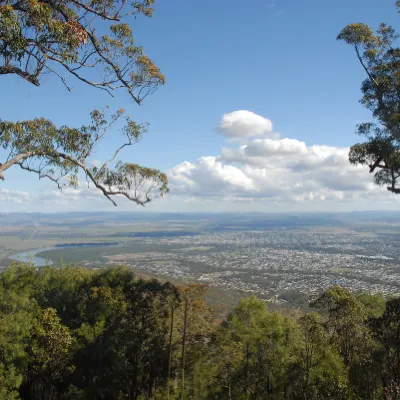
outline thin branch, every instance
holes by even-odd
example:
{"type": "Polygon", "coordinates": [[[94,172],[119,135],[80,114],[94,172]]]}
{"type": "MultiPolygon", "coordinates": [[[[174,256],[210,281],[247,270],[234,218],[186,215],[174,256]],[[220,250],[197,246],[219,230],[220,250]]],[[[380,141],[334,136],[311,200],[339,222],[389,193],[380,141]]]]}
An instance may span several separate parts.
{"type": "Polygon", "coordinates": [[[59,180],[61,178],[55,178],[49,174],[47,173],[42,173],[41,169],[36,169],[28,166],[22,165],[24,164],[20,162],[16,164],[20,167],[20,168],[29,172],[33,172],[38,174],[40,179],[46,178],[52,181],[57,184],[58,190],[59,188],[62,192],[63,188],[67,185],[62,185],[59,180]]]}
{"type": "MultiPolygon", "coordinates": [[[[123,7],[113,16],[112,16],[108,14],[97,11],[96,10],[77,0],[73,0],[71,1],[77,5],[77,6],[81,7],[86,11],[101,17],[101,18],[112,21],[120,21],[119,13],[123,7]]],[[[124,6],[126,3],[126,1],[123,3],[125,3],[124,6]]]]}
{"type": "Polygon", "coordinates": [[[360,63],[367,74],[378,90],[380,93],[380,89],[379,85],[373,77],[365,64],[360,53],[357,45],[353,46],[355,47],[356,53],[360,63]]]}
{"type": "Polygon", "coordinates": [[[136,103],[139,105],[141,104],[141,99],[137,98],[129,84],[124,78],[121,73],[120,69],[106,57],[102,54],[102,50],[99,46],[97,40],[97,38],[91,32],[86,29],[85,30],[86,32],[91,41],[91,42],[99,55],[104,61],[107,64],[111,67],[115,74],[121,82],[127,89],[129,93],[136,103]]]}
{"type": "Polygon", "coordinates": [[[129,141],[129,142],[122,145],[116,150],[113,156],[109,160],[105,161],[99,170],[97,175],[99,175],[101,172],[109,163],[114,161],[121,150],[126,147],[132,145],[132,140],[129,141]]]}
{"type": "Polygon", "coordinates": [[[90,81],[79,74],[77,73],[65,63],[61,60],[55,57],[48,55],[48,59],[58,62],[61,65],[69,72],[77,78],[85,83],[86,83],[91,86],[104,90],[109,93],[112,97],[114,97],[113,93],[109,89],[114,90],[113,88],[108,86],[107,84],[94,82],[90,81]]]}
{"type": "Polygon", "coordinates": [[[51,68],[47,65],[46,64],[46,69],[50,72],[55,74],[62,82],[69,92],[73,91],[72,90],[72,89],[67,83],[65,78],[60,75],[57,71],[51,68]]]}

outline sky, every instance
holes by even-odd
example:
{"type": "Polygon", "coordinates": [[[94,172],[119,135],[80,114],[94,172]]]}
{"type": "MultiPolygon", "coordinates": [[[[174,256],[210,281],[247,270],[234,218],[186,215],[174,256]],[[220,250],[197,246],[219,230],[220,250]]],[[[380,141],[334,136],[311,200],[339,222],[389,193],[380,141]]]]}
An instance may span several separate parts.
{"type": "MultiPolygon", "coordinates": [[[[91,110],[109,105],[111,110],[123,108],[137,121],[150,123],[149,131],[138,144],[120,154],[123,160],[159,169],[167,173],[170,184],[170,194],[148,205],[144,211],[238,211],[243,212],[399,210],[400,198],[375,185],[367,169],[350,165],[347,159],[349,147],[360,139],[354,133],[358,123],[371,120],[371,114],[359,104],[361,84],[364,74],[351,47],[335,40],[337,35],[349,22],[363,22],[376,29],[382,20],[397,28],[400,17],[394,7],[394,0],[257,0],[250,1],[228,0],[156,0],[154,17],[129,19],[136,40],[166,76],[167,83],[138,106],[121,90],[113,97],[66,76],[73,90],[69,93],[57,78],[47,75],[41,81],[41,87],[36,87],[15,76],[1,76],[0,118],[15,121],[44,116],[58,125],[80,126],[88,122],[91,110]]],[[[60,192],[53,184],[16,168],[6,171],[4,182],[0,182],[0,212],[22,211],[26,212],[139,210],[138,206],[119,198],[117,209],[96,190],[85,186],[60,192]]],[[[105,160],[118,139],[118,132],[112,132],[93,155],[93,162],[105,160]]]]}

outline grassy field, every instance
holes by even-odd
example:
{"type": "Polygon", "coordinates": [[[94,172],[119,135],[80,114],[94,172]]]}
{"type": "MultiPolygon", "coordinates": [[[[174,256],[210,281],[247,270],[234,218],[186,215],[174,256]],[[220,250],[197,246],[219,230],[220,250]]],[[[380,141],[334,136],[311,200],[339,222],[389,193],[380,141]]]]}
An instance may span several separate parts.
{"type": "Polygon", "coordinates": [[[61,260],[66,263],[76,263],[82,261],[102,261],[110,260],[114,256],[118,256],[126,254],[130,254],[161,253],[166,253],[171,251],[171,247],[167,245],[158,244],[160,245],[150,244],[151,245],[136,244],[132,241],[131,243],[124,245],[100,247],[74,247],[60,248],[53,250],[45,251],[37,254],[38,257],[49,259],[56,264],[61,260]]]}

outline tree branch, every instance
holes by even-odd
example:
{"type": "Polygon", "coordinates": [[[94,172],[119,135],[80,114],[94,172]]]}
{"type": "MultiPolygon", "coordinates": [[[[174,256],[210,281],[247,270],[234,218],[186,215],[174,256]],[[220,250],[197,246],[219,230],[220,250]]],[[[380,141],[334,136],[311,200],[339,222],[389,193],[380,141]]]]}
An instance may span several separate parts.
{"type": "MultiPolygon", "coordinates": [[[[109,15],[106,13],[104,13],[97,11],[96,10],[77,0],[72,0],[72,2],[78,6],[83,8],[86,11],[101,17],[101,18],[112,21],[120,21],[119,15],[118,17],[119,12],[118,12],[113,16],[109,15]]],[[[124,3],[126,4],[126,0],[124,3]]]]}
{"type": "Polygon", "coordinates": [[[65,185],[62,185],[59,180],[61,178],[55,178],[49,174],[47,173],[42,173],[42,171],[39,167],[39,169],[37,169],[27,166],[23,165],[22,161],[16,164],[19,165],[20,168],[29,172],[33,172],[38,174],[40,180],[41,179],[46,178],[52,181],[57,184],[58,189],[62,191],[65,185]]]}
{"type": "Polygon", "coordinates": [[[36,74],[31,74],[18,68],[18,67],[10,65],[5,65],[7,66],[0,66],[0,75],[13,74],[15,74],[21,77],[36,86],[40,86],[40,84],[36,74]]]}
{"type": "Polygon", "coordinates": [[[39,153],[31,152],[27,152],[25,153],[19,154],[5,163],[4,164],[0,164],[0,180],[5,180],[4,175],[3,177],[3,172],[10,168],[12,166],[19,163],[19,162],[33,156],[41,155],[39,153]]]}
{"type": "Polygon", "coordinates": [[[368,172],[373,173],[377,167],[381,167],[380,164],[380,163],[383,159],[382,155],[381,157],[380,157],[376,160],[374,164],[370,165],[369,164],[370,171],[368,172]]]}
{"type": "Polygon", "coordinates": [[[379,85],[371,74],[364,62],[360,53],[357,45],[354,46],[356,53],[360,63],[370,79],[379,91],[380,91],[380,89],[379,85]]]}

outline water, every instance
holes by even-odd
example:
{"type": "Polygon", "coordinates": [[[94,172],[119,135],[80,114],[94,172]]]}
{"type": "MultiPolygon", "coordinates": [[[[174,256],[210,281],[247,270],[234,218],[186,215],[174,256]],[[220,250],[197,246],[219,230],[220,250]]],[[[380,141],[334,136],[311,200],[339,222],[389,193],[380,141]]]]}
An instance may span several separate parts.
{"type": "Polygon", "coordinates": [[[53,250],[61,248],[78,247],[96,247],[117,246],[122,243],[104,242],[98,242],[96,243],[79,243],[61,244],[57,244],[53,247],[41,248],[24,252],[21,252],[9,257],[10,259],[18,262],[31,264],[37,267],[41,267],[51,265],[54,263],[50,260],[48,260],[40,257],[36,257],[36,254],[46,251],[53,250]]]}
{"type": "Polygon", "coordinates": [[[17,261],[23,263],[28,263],[33,265],[36,267],[42,267],[48,265],[52,265],[53,263],[52,261],[44,259],[45,258],[36,257],[36,254],[44,251],[53,250],[56,248],[54,247],[42,248],[18,253],[10,257],[11,260],[17,261]]]}
{"type": "MultiPolygon", "coordinates": [[[[8,258],[23,263],[28,263],[33,265],[36,267],[41,267],[54,264],[49,260],[39,257],[35,255],[44,251],[53,250],[61,248],[78,247],[98,247],[117,246],[123,244],[119,242],[95,242],[93,243],[75,243],[57,244],[53,247],[41,248],[24,252],[20,252],[8,258]]],[[[143,238],[150,237],[148,238],[165,237],[190,236],[197,236],[198,232],[180,231],[157,231],[151,232],[134,232],[131,236],[143,238]]],[[[111,236],[126,236],[126,233],[122,233],[113,235],[111,236]]]]}
{"type": "Polygon", "coordinates": [[[80,247],[103,247],[118,246],[122,244],[118,242],[96,242],[94,243],[73,243],[61,244],[57,244],[56,243],[55,248],[61,248],[80,247]]]}

